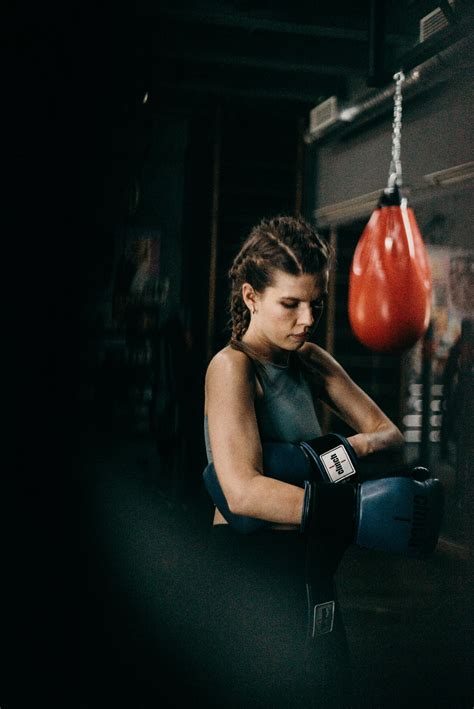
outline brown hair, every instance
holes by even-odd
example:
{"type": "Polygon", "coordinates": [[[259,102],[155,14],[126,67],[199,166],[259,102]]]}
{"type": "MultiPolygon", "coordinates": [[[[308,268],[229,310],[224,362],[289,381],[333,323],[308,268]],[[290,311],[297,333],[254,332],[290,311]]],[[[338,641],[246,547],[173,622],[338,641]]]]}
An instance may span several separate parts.
{"type": "Polygon", "coordinates": [[[252,229],[234,260],[229,272],[231,283],[231,290],[229,303],[230,321],[232,329],[231,346],[251,354],[241,341],[250,323],[250,313],[242,298],[242,285],[247,282],[259,293],[272,284],[275,270],[280,270],[291,275],[310,274],[317,274],[330,266],[332,255],[332,248],[309,223],[300,217],[279,216],[271,219],[264,219],[252,229]]]}

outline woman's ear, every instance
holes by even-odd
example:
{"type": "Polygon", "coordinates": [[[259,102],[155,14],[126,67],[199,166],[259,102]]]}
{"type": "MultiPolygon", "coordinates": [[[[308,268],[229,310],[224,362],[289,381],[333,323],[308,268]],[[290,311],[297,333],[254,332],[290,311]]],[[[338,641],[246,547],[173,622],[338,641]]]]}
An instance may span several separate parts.
{"type": "Polygon", "coordinates": [[[256,299],[257,301],[256,293],[253,287],[248,283],[244,283],[242,286],[242,298],[246,306],[253,315],[256,310],[256,299]]]}

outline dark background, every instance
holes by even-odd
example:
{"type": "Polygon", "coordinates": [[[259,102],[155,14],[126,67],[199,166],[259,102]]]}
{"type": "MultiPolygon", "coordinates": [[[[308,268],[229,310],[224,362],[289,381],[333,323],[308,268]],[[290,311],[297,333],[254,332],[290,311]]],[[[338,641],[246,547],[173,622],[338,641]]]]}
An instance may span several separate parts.
{"type": "MultiPolygon", "coordinates": [[[[310,219],[316,206],[317,148],[303,142],[310,109],[332,94],[346,102],[369,90],[385,87],[401,63],[408,70],[471,32],[471,3],[458,2],[456,21],[423,47],[417,44],[417,20],[441,3],[408,1],[397,3],[139,3],[128,6],[17,7],[2,28],[4,55],[4,249],[5,297],[4,341],[5,494],[5,644],[7,656],[2,706],[153,706],[184,703],[187,691],[205,703],[209,689],[196,658],[202,626],[198,600],[205,574],[205,529],[211,513],[199,483],[205,455],[201,436],[203,375],[210,355],[225,343],[226,268],[241,239],[260,217],[300,211],[310,219]],[[121,230],[133,227],[158,229],[162,235],[163,269],[171,288],[158,319],[160,336],[169,346],[179,376],[171,391],[179,405],[180,425],[164,437],[133,404],[130,393],[137,378],[154,374],[114,359],[112,344],[125,333],[97,315],[113,284],[121,230]],[[220,156],[215,320],[207,319],[216,148],[220,156]],[[130,207],[137,179],[141,192],[137,209],[130,207]]],[[[399,689],[406,704],[418,696],[423,706],[472,706],[468,673],[470,615],[464,604],[472,574],[470,538],[452,519],[449,530],[456,544],[430,566],[418,567],[353,553],[340,573],[350,591],[344,598],[352,612],[351,639],[356,650],[366,645],[377,660],[360,668],[384,707],[399,689]],[[406,651],[406,623],[412,628],[408,644],[421,669],[422,682],[396,663],[406,651]],[[415,590],[400,587],[400,578],[416,578],[420,584],[416,604],[399,603],[415,590]],[[386,600],[385,604],[367,594],[367,579],[386,600]],[[449,690],[444,686],[453,670],[456,676],[449,690]],[[375,628],[369,640],[364,628],[375,628]]],[[[377,358],[359,349],[348,367],[399,424],[400,358],[377,358]],[[393,379],[394,387],[383,388],[384,379],[393,379]]],[[[339,260],[347,265],[364,220],[349,226],[339,260]]],[[[342,340],[340,350],[359,346],[352,340],[342,340]]],[[[386,112],[370,130],[391,119],[386,112]]]]}

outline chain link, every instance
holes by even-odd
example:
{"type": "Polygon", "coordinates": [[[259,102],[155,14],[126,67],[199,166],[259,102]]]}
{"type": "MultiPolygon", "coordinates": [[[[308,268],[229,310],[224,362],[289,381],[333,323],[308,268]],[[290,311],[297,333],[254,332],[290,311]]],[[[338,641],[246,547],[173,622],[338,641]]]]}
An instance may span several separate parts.
{"type": "Polygon", "coordinates": [[[396,73],[393,77],[396,83],[394,98],[394,108],[392,128],[392,156],[389,174],[388,187],[392,189],[396,186],[400,187],[402,184],[402,171],[400,155],[401,155],[401,138],[402,116],[402,84],[405,79],[403,71],[396,73]]]}

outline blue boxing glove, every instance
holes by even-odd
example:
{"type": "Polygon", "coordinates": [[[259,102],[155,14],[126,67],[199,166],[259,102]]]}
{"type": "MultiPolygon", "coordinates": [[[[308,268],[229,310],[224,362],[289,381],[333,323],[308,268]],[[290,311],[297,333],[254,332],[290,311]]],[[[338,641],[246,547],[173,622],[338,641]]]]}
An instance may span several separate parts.
{"type": "Polygon", "coordinates": [[[437,545],[443,510],[443,491],[440,481],[436,479],[417,480],[404,477],[390,477],[368,481],[359,486],[357,491],[356,532],[355,542],[362,547],[404,554],[410,556],[425,556],[433,552],[437,545]]]}
{"type": "MultiPolygon", "coordinates": [[[[338,451],[337,458],[331,458],[332,452],[345,440],[341,437],[331,438],[337,434],[329,434],[311,442],[312,452],[308,453],[307,444],[271,443],[263,445],[264,472],[281,481],[300,486],[305,489],[301,528],[310,537],[320,539],[338,539],[348,544],[353,542],[363,547],[418,557],[429,555],[436,547],[442,519],[443,503],[443,490],[439,480],[430,478],[430,472],[425,468],[417,467],[359,484],[336,484],[325,482],[331,476],[321,459],[328,453],[336,474],[339,470],[338,461],[344,466],[347,459],[355,471],[348,477],[351,481],[357,473],[357,460],[349,445],[338,451]]],[[[250,533],[270,525],[268,521],[234,514],[230,512],[215,471],[211,463],[204,471],[204,481],[211,498],[230,525],[239,533],[250,533]]]]}
{"type": "MultiPolygon", "coordinates": [[[[306,454],[302,452],[298,445],[287,443],[267,443],[262,446],[264,471],[271,471],[271,477],[303,488],[306,481],[314,479],[313,464],[306,454]]],[[[204,470],[203,477],[206,489],[215,505],[229,524],[240,533],[247,534],[268,526],[269,522],[264,520],[235,514],[230,511],[215,470],[214,466],[211,462],[204,470]]]]}
{"type": "MultiPolygon", "coordinates": [[[[311,537],[319,538],[341,536],[349,543],[354,542],[361,547],[397,553],[413,557],[424,557],[433,552],[437,544],[442,519],[444,494],[440,481],[436,479],[418,479],[406,477],[388,477],[369,481],[357,485],[338,486],[310,483],[306,486],[302,525],[311,537]]],[[[427,470],[423,468],[423,478],[427,470]]],[[[417,474],[416,467],[413,472],[417,474]]]]}
{"type": "MultiPolygon", "coordinates": [[[[356,475],[358,463],[356,454],[346,439],[338,434],[330,433],[308,442],[292,443],[266,443],[262,445],[264,474],[278,480],[302,487],[310,481],[327,482],[338,482],[352,478],[356,475]]],[[[204,471],[203,476],[205,486],[214,503],[228,523],[238,532],[247,534],[271,524],[264,520],[233,514],[230,510],[218,479],[214,466],[211,462],[204,471]]]]}

